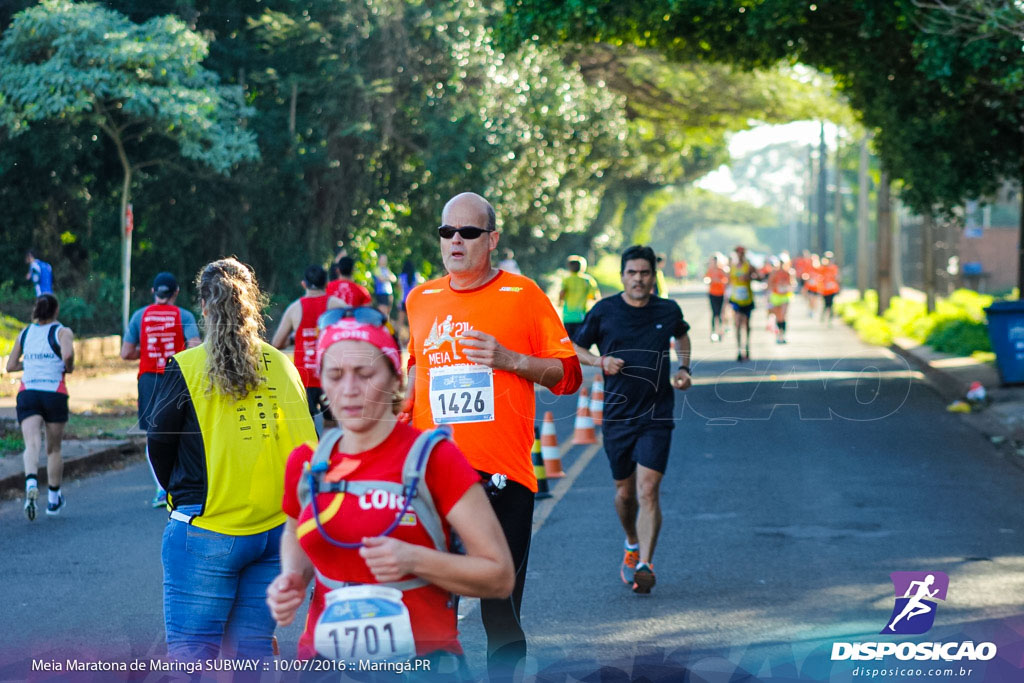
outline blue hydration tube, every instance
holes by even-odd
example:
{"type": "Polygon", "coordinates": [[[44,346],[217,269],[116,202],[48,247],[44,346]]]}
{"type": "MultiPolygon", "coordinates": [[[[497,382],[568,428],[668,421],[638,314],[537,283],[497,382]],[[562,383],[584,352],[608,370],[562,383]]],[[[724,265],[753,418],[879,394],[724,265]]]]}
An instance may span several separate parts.
{"type": "MultiPolygon", "coordinates": [[[[319,510],[317,504],[317,496],[319,492],[317,487],[316,476],[311,469],[308,474],[311,495],[311,504],[313,516],[316,526],[322,537],[331,544],[337,547],[345,549],[359,549],[365,546],[362,542],[349,543],[335,539],[325,530],[319,519],[319,510]]],[[[391,524],[382,532],[378,536],[389,536],[397,527],[410,508],[412,499],[418,489],[420,477],[414,476],[405,491],[403,506],[391,524]]],[[[428,453],[433,449],[433,439],[426,440],[417,459],[417,471],[421,471],[423,462],[428,453]]]]}

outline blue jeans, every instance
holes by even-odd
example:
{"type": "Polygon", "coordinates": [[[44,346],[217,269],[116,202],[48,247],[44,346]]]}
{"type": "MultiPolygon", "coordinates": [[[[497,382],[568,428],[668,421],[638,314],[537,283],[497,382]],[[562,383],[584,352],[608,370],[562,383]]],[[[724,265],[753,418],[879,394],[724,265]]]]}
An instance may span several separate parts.
{"type": "MultiPolygon", "coordinates": [[[[218,657],[223,646],[225,657],[255,658],[272,656],[272,639],[275,623],[266,604],[266,589],[280,571],[280,541],[284,524],[264,533],[240,536],[227,535],[202,529],[170,518],[163,534],[162,559],[164,574],[164,611],[168,655],[173,659],[194,660],[218,657]]],[[[197,505],[178,508],[184,514],[197,514],[201,507],[197,505]]]]}

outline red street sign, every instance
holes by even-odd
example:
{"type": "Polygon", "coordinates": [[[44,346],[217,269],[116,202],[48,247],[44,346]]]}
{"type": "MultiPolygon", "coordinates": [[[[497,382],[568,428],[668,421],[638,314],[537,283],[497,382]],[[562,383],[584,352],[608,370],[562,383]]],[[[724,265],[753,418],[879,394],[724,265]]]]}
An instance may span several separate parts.
{"type": "Polygon", "coordinates": [[[134,224],[133,209],[132,204],[129,203],[126,207],[125,214],[125,231],[127,237],[133,232],[134,224]]]}

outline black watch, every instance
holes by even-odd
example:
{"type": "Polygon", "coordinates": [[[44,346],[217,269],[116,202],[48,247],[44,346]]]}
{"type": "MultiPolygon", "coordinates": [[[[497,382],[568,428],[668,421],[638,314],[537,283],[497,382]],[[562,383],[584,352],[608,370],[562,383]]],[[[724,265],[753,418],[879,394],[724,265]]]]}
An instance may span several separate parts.
{"type": "Polygon", "coordinates": [[[680,365],[680,369],[686,371],[687,373],[688,374],[692,376],[692,373],[690,367],[686,365],[680,365]]]}

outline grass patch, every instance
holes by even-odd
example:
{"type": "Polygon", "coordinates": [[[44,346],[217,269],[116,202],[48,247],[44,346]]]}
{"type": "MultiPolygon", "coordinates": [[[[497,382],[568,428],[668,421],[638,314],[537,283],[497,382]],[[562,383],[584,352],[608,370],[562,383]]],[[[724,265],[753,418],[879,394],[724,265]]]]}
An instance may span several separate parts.
{"type": "Polygon", "coordinates": [[[20,455],[24,449],[24,442],[20,430],[16,431],[10,430],[0,430],[0,456],[7,456],[20,455]]]}
{"type": "Polygon", "coordinates": [[[137,423],[136,415],[93,415],[71,415],[65,433],[65,438],[72,439],[123,439],[127,430],[137,423]]]}

